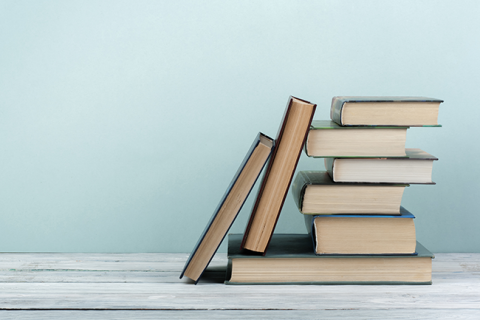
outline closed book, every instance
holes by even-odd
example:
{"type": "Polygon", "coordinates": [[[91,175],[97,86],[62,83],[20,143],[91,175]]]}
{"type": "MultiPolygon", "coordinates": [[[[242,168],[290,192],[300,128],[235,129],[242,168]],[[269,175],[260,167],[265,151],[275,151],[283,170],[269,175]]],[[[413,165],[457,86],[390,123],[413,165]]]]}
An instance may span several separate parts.
{"type": "Polygon", "coordinates": [[[400,96],[396,97],[378,96],[335,96],[332,100],[330,116],[333,121],[342,126],[439,126],[438,121],[438,117],[439,107],[443,100],[423,97],[416,97],[400,96]]]}
{"type": "Polygon", "coordinates": [[[197,282],[208,265],[237,216],[269,157],[274,145],[274,141],[266,135],[259,133],[256,137],[222,198],[218,205],[190,255],[180,276],[181,279],[184,275],[197,282]]]}
{"type": "Polygon", "coordinates": [[[318,157],[322,158],[329,157],[406,157],[405,151],[406,135],[408,127],[364,126],[341,126],[330,120],[313,120],[309,132],[305,146],[305,153],[310,157],[318,157]]]}
{"type": "Polygon", "coordinates": [[[435,184],[432,180],[433,161],[439,159],[420,149],[407,148],[405,150],[407,158],[392,158],[388,157],[382,158],[325,158],[325,168],[334,182],[374,183],[389,183],[412,184],[435,184]]]}
{"type": "Polygon", "coordinates": [[[276,140],[276,144],[267,168],[247,225],[243,241],[241,245],[243,249],[246,249],[254,252],[265,253],[284,203],[291,182],[315,111],[316,105],[294,97],[290,97],[287,104],[279,129],[276,140]]]}
{"type": "Polygon", "coordinates": [[[433,254],[417,242],[416,247],[417,255],[315,255],[313,248],[311,238],[308,234],[274,234],[269,245],[269,249],[265,255],[246,255],[240,249],[242,234],[229,234],[228,265],[225,284],[251,285],[256,284],[323,284],[374,285],[417,284],[431,284],[432,262],[433,254]]]}
{"type": "Polygon", "coordinates": [[[304,215],[307,231],[311,233],[315,252],[317,254],[415,254],[416,240],[414,217],[409,211],[401,207],[401,215],[385,215],[381,216],[377,215],[304,215]]]}
{"type": "Polygon", "coordinates": [[[307,215],[330,214],[361,214],[400,215],[400,206],[406,184],[338,183],[333,182],[327,171],[299,171],[292,183],[291,191],[295,202],[300,212],[307,215]]]}

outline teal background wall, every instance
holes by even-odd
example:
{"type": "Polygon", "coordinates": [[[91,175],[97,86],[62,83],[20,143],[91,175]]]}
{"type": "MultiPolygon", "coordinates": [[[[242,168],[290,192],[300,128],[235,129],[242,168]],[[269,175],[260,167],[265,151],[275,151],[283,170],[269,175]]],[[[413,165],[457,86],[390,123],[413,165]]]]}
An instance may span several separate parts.
{"type": "MultiPolygon", "coordinates": [[[[442,128],[411,128],[408,133],[407,147],[418,147],[437,156],[433,176],[436,186],[412,186],[406,190],[402,204],[415,214],[418,239],[435,252],[480,252],[479,173],[479,108],[477,99],[480,83],[480,1],[146,1],[4,1],[0,2],[0,252],[190,252],[258,131],[275,137],[289,94],[317,103],[316,119],[328,119],[331,97],[337,95],[418,95],[444,99],[439,118],[442,128]]],[[[304,223],[289,193],[275,232],[304,232],[304,223]]],[[[256,193],[256,186],[231,230],[243,233],[256,193]]],[[[297,170],[323,169],[323,161],[302,155],[297,170]]]]}

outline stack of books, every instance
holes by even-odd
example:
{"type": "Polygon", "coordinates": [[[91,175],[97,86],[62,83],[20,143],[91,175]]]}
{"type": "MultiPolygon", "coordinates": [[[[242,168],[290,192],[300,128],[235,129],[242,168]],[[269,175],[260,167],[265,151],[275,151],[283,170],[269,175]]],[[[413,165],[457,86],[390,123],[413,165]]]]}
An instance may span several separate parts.
{"type": "Polygon", "coordinates": [[[331,121],[312,120],[316,105],[291,96],[275,140],[261,134],[257,137],[189,258],[182,273],[196,282],[198,281],[229,229],[260,173],[264,164],[268,163],[245,233],[229,235],[228,252],[229,261],[226,280],[228,284],[431,284],[431,262],[433,255],[416,240],[413,214],[401,206],[403,190],[411,184],[435,184],[431,181],[433,161],[438,159],[419,149],[405,149],[407,128],[414,126],[437,126],[438,111],[441,100],[415,97],[333,97],[331,109],[331,121]],[[299,210],[304,216],[308,234],[273,234],[276,224],[292,180],[292,194],[299,210]],[[325,158],[326,171],[301,171],[292,179],[303,147],[309,157],[325,158]],[[263,152],[257,151],[261,144],[263,152]]]}

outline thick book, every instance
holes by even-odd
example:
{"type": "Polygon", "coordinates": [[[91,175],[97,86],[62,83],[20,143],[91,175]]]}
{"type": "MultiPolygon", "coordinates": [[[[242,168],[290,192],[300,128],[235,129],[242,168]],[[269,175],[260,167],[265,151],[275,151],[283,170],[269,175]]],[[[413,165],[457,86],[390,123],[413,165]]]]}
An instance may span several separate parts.
{"type": "Polygon", "coordinates": [[[338,183],[334,183],[326,171],[299,171],[292,183],[291,191],[295,202],[300,212],[307,215],[330,214],[361,214],[400,215],[400,206],[405,187],[409,184],[382,184],[338,183]]]}
{"type": "Polygon", "coordinates": [[[389,157],[381,158],[325,158],[325,168],[334,182],[376,183],[424,184],[435,184],[432,180],[433,161],[439,159],[420,149],[407,148],[405,150],[407,158],[393,158],[389,157]]]}
{"type": "Polygon", "coordinates": [[[361,127],[341,126],[330,120],[313,120],[309,132],[305,146],[305,153],[310,157],[318,157],[322,158],[329,157],[406,157],[405,151],[406,135],[408,127],[366,126],[361,127]]]}
{"type": "Polygon", "coordinates": [[[382,216],[376,215],[304,215],[307,230],[312,236],[315,254],[415,254],[416,240],[414,217],[410,212],[401,206],[401,215],[386,215],[382,216]]]}
{"type": "Polygon", "coordinates": [[[250,148],[217,207],[189,257],[183,270],[180,276],[181,279],[184,275],[197,282],[208,265],[237,216],[269,157],[274,146],[274,140],[259,132],[250,148]]]}
{"type": "Polygon", "coordinates": [[[268,252],[264,255],[251,255],[243,254],[239,247],[243,236],[239,234],[229,234],[228,265],[225,283],[242,285],[259,284],[290,284],[294,285],[303,284],[351,284],[355,285],[372,284],[376,285],[385,284],[431,284],[432,262],[433,254],[417,242],[416,247],[417,255],[316,255],[313,250],[312,241],[308,234],[274,234],[271,241],[268,252]]]}
{"type": "Polygon", "coordinates": [[[438,123],[438,117],[439,107],[443,100],[423,97],[406,97],[402,96],[398,97],[377,96],[335,96],[332,100],[330,116],[333,121],[343,126],[440,126],[438,123]]]}
{"type": "Polygon", "coordinates": [[[316,105],[294,97],[290,97],[276,138],[276,145],[264,176],[247,226],[242,244],[242,248],[259,253],[265,253],[282,208],[300,156],[315,110],[316,105]]]}

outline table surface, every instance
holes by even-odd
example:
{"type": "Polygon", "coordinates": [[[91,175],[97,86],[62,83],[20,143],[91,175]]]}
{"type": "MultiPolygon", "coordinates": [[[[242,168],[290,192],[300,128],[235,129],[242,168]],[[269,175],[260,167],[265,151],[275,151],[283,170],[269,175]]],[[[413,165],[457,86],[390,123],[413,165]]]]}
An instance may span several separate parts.
{"type": "Polygon", "coordinates": [[[433,262],[433,285],[409,285],[355,286],[283,285],[229,286],[223,284],[227,259],[225,254],[217,254],[199,284],[195,285],[188,279],[179,279],[179,275],[189,254],[142,253],[120,254],[83,253],[0,253],[0,319],[207,319],[260,319],[265,318],[288,319],[316,319],[320,318],[347,319],[480,319],[480,253],[451,253],[437,254],[433,262]]]}

